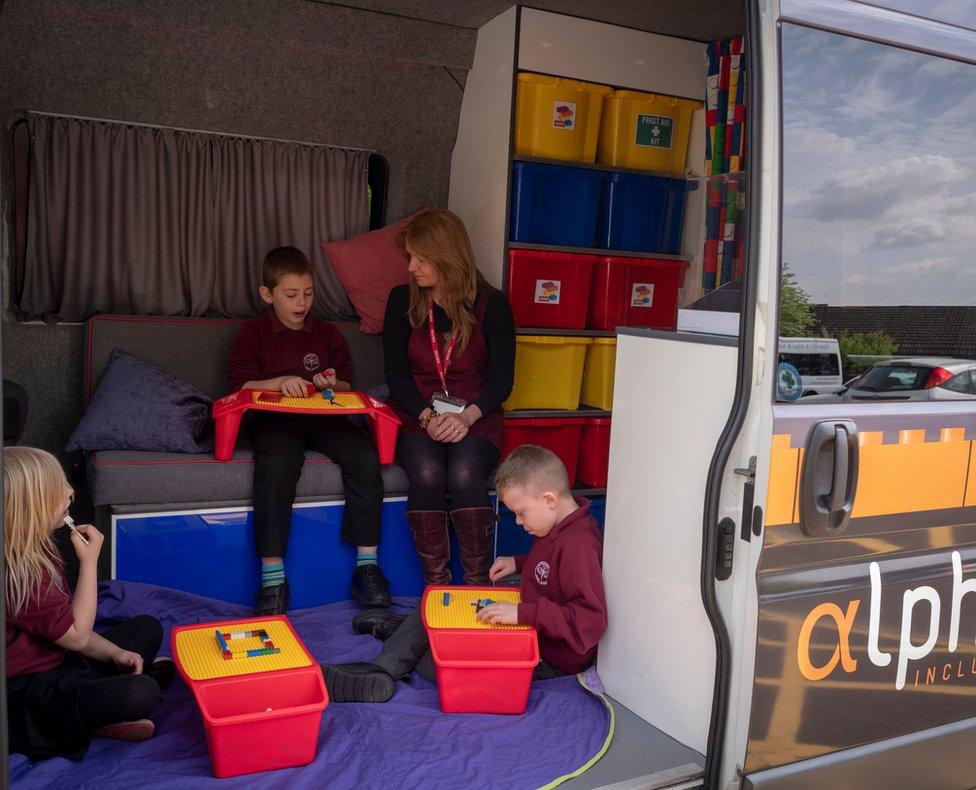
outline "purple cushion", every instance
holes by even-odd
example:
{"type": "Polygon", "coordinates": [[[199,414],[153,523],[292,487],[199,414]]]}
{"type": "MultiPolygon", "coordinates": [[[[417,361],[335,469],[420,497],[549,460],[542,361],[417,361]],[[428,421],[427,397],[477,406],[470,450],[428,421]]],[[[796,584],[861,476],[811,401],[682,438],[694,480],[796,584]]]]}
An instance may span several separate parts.
{"type": "Polygon", "coordinates": [[[115,347],[100,383],[83,417],[69,440],[67,450],[134,450],[168,452],[202,453],[212,450],[212,437],[202,437],[210,416],[212,400],[192,386],[115,347]]]}

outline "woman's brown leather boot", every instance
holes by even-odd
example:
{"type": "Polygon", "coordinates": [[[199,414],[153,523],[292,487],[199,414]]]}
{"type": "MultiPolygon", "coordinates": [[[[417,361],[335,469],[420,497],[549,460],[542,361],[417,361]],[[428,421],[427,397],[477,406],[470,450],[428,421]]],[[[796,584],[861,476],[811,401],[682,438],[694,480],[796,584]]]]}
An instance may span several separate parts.
{"type": "Polygon", "coordinates": [[[407,518],[419,557],[421,561],[425,583],[430,584],[443,585],[451,583],[451,575],[448,565],[450,558],[450,545],[448,529],[447,511],[425,511],[407,511],[407,518]]]}
{"type": "Polygon", "coordinates": [[[492,562],[494,527],[496,515],[492,507],[475,507],[452,510],[451,517],[455,527],[460,549],[460,558],[466,585],[485,585],[489,583],[489,570],[492,562]]]}

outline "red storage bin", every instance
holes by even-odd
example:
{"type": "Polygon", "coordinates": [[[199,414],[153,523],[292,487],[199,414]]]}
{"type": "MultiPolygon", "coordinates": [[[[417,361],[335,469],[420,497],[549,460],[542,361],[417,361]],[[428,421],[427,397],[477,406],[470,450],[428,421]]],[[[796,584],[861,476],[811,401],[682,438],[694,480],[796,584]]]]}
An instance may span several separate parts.
{"type": "Polygon", "coordinates": [[[571,483],[578,463],[581,437],[587,420],[568,418],[505,418],[505,438],[502,459],[506,458],[514,449],[523,444],[535,444],[549,449],[557,455],[565,466],[571,483]]]}
{"type": "Polygon", "coordinates": [[[537,633],[534,628],[523,626],[506,626],[481,629],[434,626],[429,620],[428,597],[437,602],[446,591],[453,598],[464,596],[505,600],[497,587],[477,587],[427,586],[420,604],[422,617],[429,640],[435,669],[441,710],[445,713],[521,714],[525,712],[534,669],[540,660],[537,633]]]}
{"type": "Polygon", "coordinates": [[[509,252],[508,295],[513,309],[516,325],[524,327],[582,329],[586,324],[593,268],[598,256],[549,251],[523,250],[516,249],[509,252]]]}
{"type": "Polygon", "coordinates": [[[590,329],[612,330],[617,326],[628,326],[675,330],[677,319],[678,295],[688,261],[669,259],[604,256],[594,264],[588,323],[590,329]]]}
{"type": "Polygon", "coordinates": [[[589,418],[582,430],[576,477],[579,482],[595,488],[605,488],[607,484],[610,446],[611,418],[589,418]]]}
{"type": "Polygon", "coordinates": [[[233,677],[203,683],[194,689],[202,715],[214,776],[222,778],[310,764],[315,757],[322,713],[328,702],[319,667],[315,665],[309,668],[233,677]]]}

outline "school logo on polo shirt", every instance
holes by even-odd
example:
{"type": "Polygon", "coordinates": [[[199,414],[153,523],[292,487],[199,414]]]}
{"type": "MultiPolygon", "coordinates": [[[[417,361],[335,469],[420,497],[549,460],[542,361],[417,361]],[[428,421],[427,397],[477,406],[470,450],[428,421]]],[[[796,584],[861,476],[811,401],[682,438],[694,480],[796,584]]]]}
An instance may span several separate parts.
{"type": "Polygon", "coordinates": [[[310,372],[314,372],[317,371],[320,365],[319,357],[314,353],[307,353],[303,359],[303,365],[306,370],[310,372]]]}
{"type": "Polygon", "coordinates": [[[540,585],[547,585],[550,572],[550,566],[546,561],[541,561],[536,565],[534,573],[536,582],[540,585]]]}

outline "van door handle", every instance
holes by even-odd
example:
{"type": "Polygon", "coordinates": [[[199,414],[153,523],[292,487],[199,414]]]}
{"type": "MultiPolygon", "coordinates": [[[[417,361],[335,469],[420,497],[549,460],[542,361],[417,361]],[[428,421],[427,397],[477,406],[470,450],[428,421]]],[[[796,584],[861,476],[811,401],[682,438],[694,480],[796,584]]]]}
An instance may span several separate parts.
{"type": "Polygon", "coordinates": [[[858,435],[856,424],[850,419],[820,421],[812,426],[806,445],[800,487],[800,525],[804,534],[813,537],[831,536],[843,532],[850,520],[857,484],[859,461],[858,435]]]}

